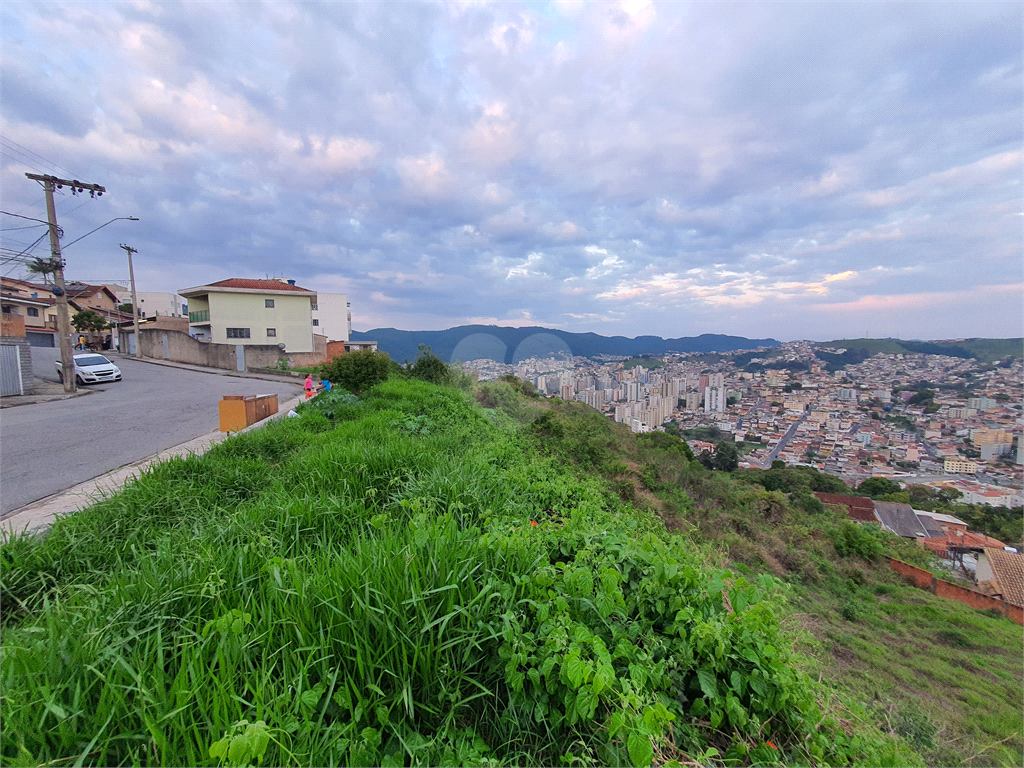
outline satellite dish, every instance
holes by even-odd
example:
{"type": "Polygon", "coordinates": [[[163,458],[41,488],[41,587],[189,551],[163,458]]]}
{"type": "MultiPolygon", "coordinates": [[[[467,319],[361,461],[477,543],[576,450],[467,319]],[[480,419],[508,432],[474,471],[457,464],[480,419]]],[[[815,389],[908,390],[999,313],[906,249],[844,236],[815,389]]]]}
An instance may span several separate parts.
{"type": "Polygon", "coordinates": [[[285,343],[282,342],[277,344],[278,349],[282,351],[282,352],[285,351],[286,347],[285,343]]]}

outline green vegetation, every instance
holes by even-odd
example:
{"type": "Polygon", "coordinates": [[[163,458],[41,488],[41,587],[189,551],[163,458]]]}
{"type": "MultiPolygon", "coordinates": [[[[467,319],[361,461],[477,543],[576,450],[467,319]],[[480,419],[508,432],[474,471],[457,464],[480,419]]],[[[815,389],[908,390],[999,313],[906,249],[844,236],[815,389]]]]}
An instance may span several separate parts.
{"type": "Polygon", "coordinates": [[[104,318],[92,310],[88,309],[76,312],[72,317],[71,322],[72,326],[79,332],[99,332],[111,327],[104,318]]]}
{"type": "MultiPolygon", "coordinates": [[[[845,339],[822,343],[820,347],[831,348],[844,348],[850,352],[863,354],[863,358],[879,353],[894,354],[930,354],[964,358],[976,358],[982,362],[992,362],[1012,357],[1021,357],[1024,352],[1024,338],[986,339],[977,338],[954,341],[903,341],[895,339],[865,339],[845,339]]],[[[816,355],[826,360],[831,356],[830,352],[826,353],[816,355]]],[[[851,362],[860,362],[851,355],[851,362]]]]}
{"type": "Polygon", "coordinates": [[[886,566],[885,555],[928,565],[922,549],[806,502],[811,485],[825,483],[815,471],[705,471],[683,440],[663,432],[637,436],[582,404],[531,398],[516,381],[485,382],[467,391],[410,378],[408,368],[372,385],[384,366],[377,357],[350,367],[361,396],[336,389],[299,406],[299,415],[229,439],[202,455],[157,464],[111,498],[55,522],[47,536],[16,536],[1,545],[0,755],[4,764],[357,765],[1016,765],[1021,759],[1020,626],[904,586],[886,566]],[[781,475],[786,492],[757,481],[781,475]],[[963,684],[972,669],[984,686],[963,684]],[[897,677],[879,671],[892,662],[897,677]]]}
{"type": "Polygon", "coordinates": [[[642,365],[646,369],[650,370],[662,367],[665,365],[664,361],[658,358],[647,356],[632,357],[622,362],[624,369],[629,370],[642,365]]]}

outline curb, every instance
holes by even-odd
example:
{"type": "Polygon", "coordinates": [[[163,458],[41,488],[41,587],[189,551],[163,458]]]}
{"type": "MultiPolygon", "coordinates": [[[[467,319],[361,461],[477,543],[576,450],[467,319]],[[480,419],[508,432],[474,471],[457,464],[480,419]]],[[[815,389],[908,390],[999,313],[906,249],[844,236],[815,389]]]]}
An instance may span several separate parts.
{"type": "Polygon", "coordinates": [[[134,361],[198,372],[231,377],[267,380],[276,382],[294,384],[294,378],[289,377],[227,370],[194,365],[172,361],[142,357],[138,358],[133,355],[117,353],[116,356],[134,361]]]}
{"type": "Polygon", "coordinates": [[[75,393],[70,394],[64,393],[57,395],[13,395],[0,398],[0,408],[11,408],[56,401],[74,399],[78,397],[94,394],[91,390],[78,389],[75,393]],[[12,400],[19,400],[19,402],[9,402],[12,400]]]}
{"type": "Polygon", "coordinates": [[[274,420],[286,417],[287,413],[303,401],[304,396],[300,395],[279,406],[278,412],[235,433],[225,433],[215,430],[142,459],[114,469],[66,489],[37,500],[0,516],[0,542],[15,533],[34,532],[47,528],[54,519],[80,510],[122,489],[125,484],[151,465],[176,456],[200,455],[210,448],[231,436],[258,428],[274,420]]]}

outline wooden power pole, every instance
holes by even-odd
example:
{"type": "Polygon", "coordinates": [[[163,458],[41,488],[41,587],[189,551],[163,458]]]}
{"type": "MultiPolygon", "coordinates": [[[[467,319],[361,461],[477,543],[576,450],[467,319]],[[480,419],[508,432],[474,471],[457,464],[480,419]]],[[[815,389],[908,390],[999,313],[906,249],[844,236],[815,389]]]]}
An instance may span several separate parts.
{"type": "Polygon", "coordinates": [[[42,183],[44,187],[49,227],[49,233],[55,288],[53,292],[56,298],[58,333],[61,353],[63,385],[65,392],[72,393],[77,389],[70,332],[70,321],[66,288],[63,271],[64,264],[62,260],[53,194],[55,188],[60,189],[66,186],[70,187],[73,194],[80,192],[89,191],[91,196],[102,195],[106,190],[101,185],[85,183],[75,180],[68,180],[49,175],[25,173],[28,178],[42,183]]]}
{"type": "Polygon", "coordinates": [[[126,251],[128,258],[131,286],[135,344],[136,348],[135,353],[136,358],[141,359],[142,355],[141,350],[141,340],[139,318],[139,312],[132,258],[132,254],[137,253],[137,249],[121,243],[120,247],[126,251]]]}

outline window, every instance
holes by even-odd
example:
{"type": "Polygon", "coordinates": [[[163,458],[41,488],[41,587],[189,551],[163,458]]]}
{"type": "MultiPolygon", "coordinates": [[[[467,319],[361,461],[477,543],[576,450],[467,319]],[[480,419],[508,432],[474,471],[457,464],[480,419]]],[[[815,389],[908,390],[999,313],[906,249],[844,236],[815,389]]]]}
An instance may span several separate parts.
{"type": "Polygon", "coordinates": [[[266,332],[267,337],[276,337],[276,329],[274,328],[268,328],[267,327],[266,332]]]}
{"type": "Polygon", "coordinates": [[[39,317],[39,312],[37,308],[29,307],[27,311],[29,317],[39,317]]]}
{"type": "Polygon", "coordinates": [[[250,328],[226,328],[227,338],[232,339],[246,339],[250,338],[250,328]]]}
{"type": "Polygon", "coordinates": [[[30,294],[31,299],[32,298],[38,298],[38,293],[34,292],[30,294]]]}
{"type": "Polygon", "coordinates": [[[313,311],[317,311],[318,309],[318,304],[316,303],[311,303],[311,310],[313,311]]]}
{"type": "Polygon", "coordinates": [[[312,321],[312,325],[316,327],[320,326],[319,325],[319,320],[315,318],[312,321]]]}
{"type": "Polygon", "coordinates": [[[274,308],[275,306],[275,300],[273,299],[265,299],[265,307],[268,308],[274,308]]]}

